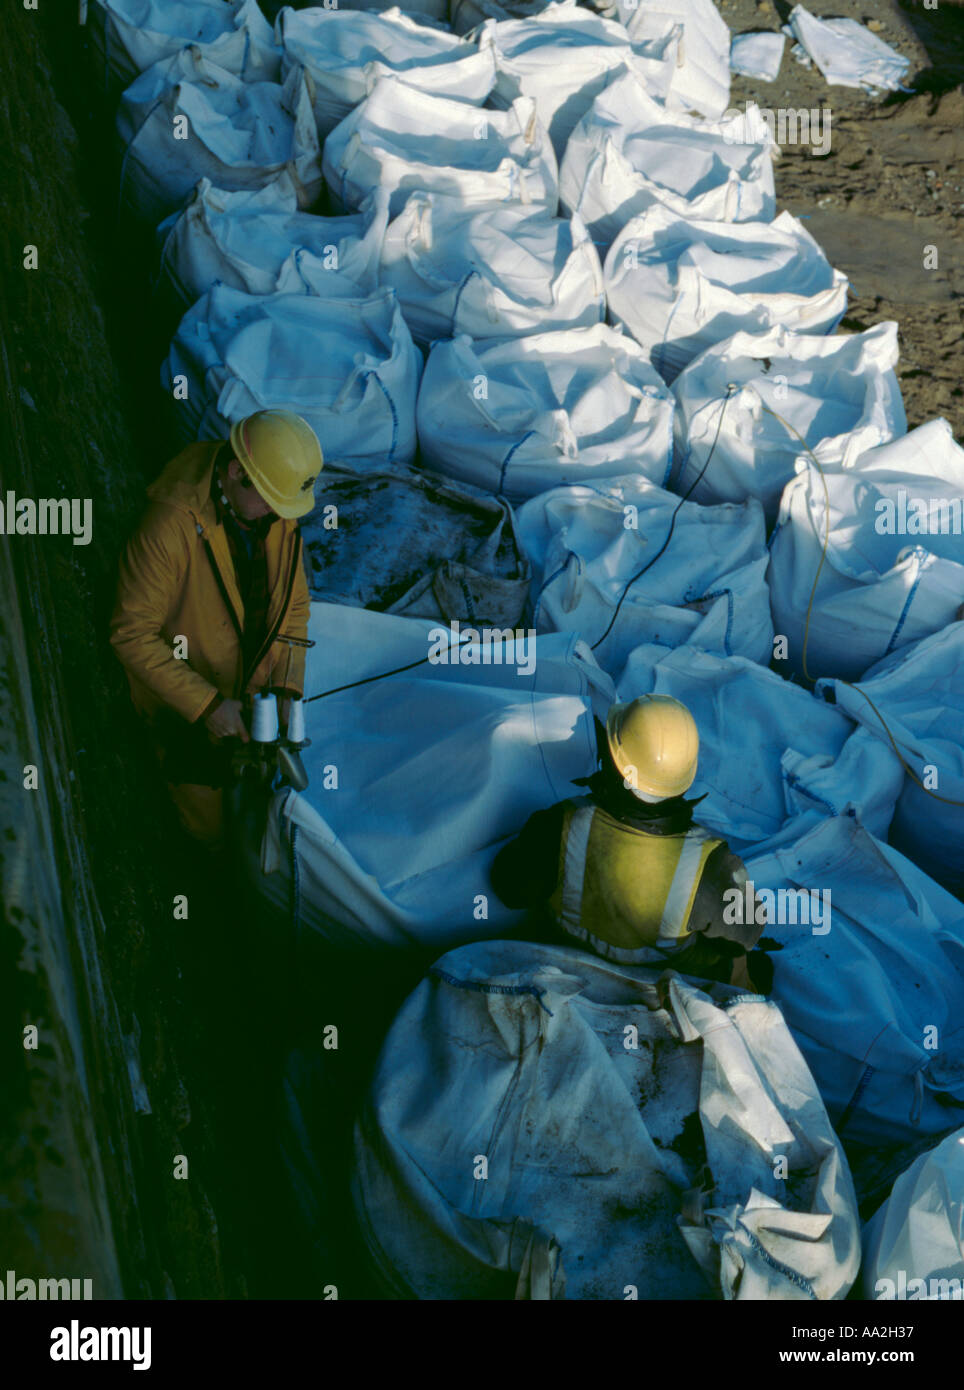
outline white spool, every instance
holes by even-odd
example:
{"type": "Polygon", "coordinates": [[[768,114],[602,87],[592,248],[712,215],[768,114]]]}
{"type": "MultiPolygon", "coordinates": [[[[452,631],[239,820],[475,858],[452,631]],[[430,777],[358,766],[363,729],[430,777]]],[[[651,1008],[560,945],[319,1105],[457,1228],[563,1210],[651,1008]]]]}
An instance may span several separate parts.
{"type": "Polygon", "coordinates": [[[291,699],[289,706],[287,733],[287,738],[290,743],[302,743],[305,738],[305,724],[303,703],[302,699],[291,699]]]}
{"type": "Polygon", "coordinates": [[[275,741],[278,736],[278,718],[277,701],[273,692],[266,695],[256,695],[253,702],[252,731],[252,738],[255,742],[268,743],[275,741]]]}

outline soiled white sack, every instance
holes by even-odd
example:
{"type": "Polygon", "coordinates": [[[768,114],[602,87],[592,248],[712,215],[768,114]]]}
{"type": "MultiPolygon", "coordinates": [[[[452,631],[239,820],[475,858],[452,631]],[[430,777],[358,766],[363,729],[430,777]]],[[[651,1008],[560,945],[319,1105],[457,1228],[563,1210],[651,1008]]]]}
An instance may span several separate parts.
{"type": "Polygon", "coordinates": [[[231,192],[214,187],[208,179],[202,179],[184,209],[171,215],[157,229],[162,248],[160,280],[184,310],[217,282],[250,294],[305,293],[335,294],[340,283],[350,295],[374,290],[378,280],[378,261],[388,219],[388,196],[376,191],[363,212],[343,217],[330,218],[299,212],[295,187],[286,173],[261,188],[231,192]]]}
{"type": "Polygon", "coordinates": [[[741,506],[704,507],[685,502],[672,523],[680,499],[637,475],[553,489],[529,500],[516,514],[520,536],[536,572],[532,591],[538,595],[533,618],[538,631],[575,631],[592,646],[597,660],[612,676],[619,676],[630,652],[642,643],[657,642],[670,647],[686,642],[768,663],[772,650],[772,626],[765,580],[766,558],[765,532],[761,510],[753,500],[741,506]],[[631,579],[670,538],[660,558],[627,589],[631,579]],[[624,591],[625,595],[609,635],[596,647],[610,625],[624,591]]]}
{"type": "Polygon", "coordinates": [[[153,224],[180,205],[201,178],[206,177],[217,187],[228,191],[260,188],[286,170],[295,186],[300,207],[313,204],[321,189],[320,144],[312,112],[309,84],[304,74],[293,69],[282,87],[272,82],[245,82],[207,60],[196,46],[189,46],[145,71],[121,96],[116,128],[125,149],[121,175],[121,200],[137,218],[153,224]]]}
{"type": "Polygon", "coordinates": [[[388,229],[380,255],[380,283],[394,288],[414,338],[422,345],[463,332],[477,341],[595,325],[604,319],[606,308],[600,260],[580,218],[554,218],[541,208],[528,208],[516,202],[481,207],[441,195],[414,193],[388,229]]]}
{"type": "Polygon", "coordinates": [[[475,203],[514,200],[543,207],[554,216],[558,203],[557,165],[549,138],[539,122],[533,100],[521,97],[507,111],[479,111],[469,105],[424,93],[390,76],[377,82],[370,96],[333,130],[324,143],[323,171],[335,202],[345,209],[356,208],[374,187],[385,187],[391,194],[391,214],[397,217],[411,191],[437,192],[475,203]]]}
{"type": "Polygon", "coordinates": [[[815,582],[817,586],[811,612],[806,660],[810,678],[836,676],[854,681],[883,656],[936,631],[953,620],[964,593],[964,566],[961,562],[961,507],[964,502],[964,451],[954,442],[948,422],[936,419],[887,444],[824,469],[824,480],[813,462],[801,455],[797,477],[786,486],[772,543],[768,578],[775,629],[789,638],[786,670],[803,673],[803,630],[815,582]],[[827,536],[826,558],[816,579],[827,536]]]}
{"type": "Polygon", "coordinates": [[[830,897],[830,915],[814,935],[813,925],[768,924],[766,934],[783,944],[774,955],[774,994],[812,1071],[837,1133],[844,1139],[872,1145],[915,1142],[922,1134],[944,1132],[964,1106],[964,906],[895,850],[877,840],[848,815],[824,821],[797,842],[746,862],[749,876],[756,888],[814,890],[830,897]]]}
{"type": "MultiPolygon", "coordinates": [[[[444,30],[448,28],[448,0],[406,0],[402,12],[423,24],[430,25],[444,30]]],[[[337,8],[350,11],[384,12],[398,7],[395,0],[338,0],[337,8]]]]}
{"type": "Polygon", "coordinates": [[[631,40],[624,26],[596,15],[569,0],[548,4],[542,12],[530,18],[486,24],[479,41],[491,36],[495,48],[497,75],[494,95],[506,104],[522,96],[534,98],[540,122],[548,131],[557,155],[561,161],[570,133],[608,81],[614,69],[627,69],[656,96],[663,98],[676,68],[680,30],[667,20],[656,35],[638,42],[631,40]]]}
{"type": "Polygon", "coordinates": [[[651,352],[653,363],[668,382],[698,354],[740,330],[759,333],[781,324],[804,333],[830,333],[846,309],[848,278],[832,268],[818,245],[799,221],[784,211],[771,223],[725,223],[687,220],[658,203],[628,223],[612,245],[603,267],[612,321],[622,322],[639,342],[651,352]]]}
{"type": "Polygon", "coordinates": [[[859,334],[825,337],[796,333],[780,325],[760,335],[739,333],[702,353],[676,378],[673,388],[679,407],[675,421],[676,487],[684,495],[695,482],[692,497],[698,501],[738,501],[751,494],[762,502],[770,525],[775,521],[784,487],[793,478],[802,440],[825,462],[841,461],[846,450],[861,452],[906,433],[906,417],[895,369],[898,358],[897,323],[889,320],[859,334]],[[713,449],[712,456],[699,482],[697,478],[713,449]],[[727,398],[730,385],[739,388],[727,398]]]}
{"type": "Polygon", "coordinates": [[[216,286],[185,314],[171,347],[161,378],[170,393],[178,376],[187,380],[187,399],[176,397],[179,421],[184,438],[227,438],[230,423],[264,407],[288,408],[304,416],[317,432],[326,460],[360,471],[390,463],[411,463],[415,449],[414,410],[422,359],[413,343],[392,290],[379,290],[366,297],[303,295],[251,296],[225,286],[216,286]]]}
{"type": "Polygon", "coordinates": [[[575,483],[634,472],[663,484],[671,464],[672,398],[638,346],[601,324],[591,327],[475,344],[466,336],[435,344],[429,356],[418,403],[418,428],[422,462],[426,467],[517,500],[564,483],[575,483]]]}
{"type": "Polygon", "coordinates": [[[677,68],[673,75],[666,101],[669,110],[690,111],[712,118],[720,117],[729,105],[730,71],[729,67],[730,31],[713,0],[616,0],[617,15],[625,25],[634,41],[660,32],[668,22],[682,24],[683,32],[677,68]]]}
{"type": "Polygon", "coordinates": [[[622,701],[649,693],[672,695],[691,709],[700,733],[699,767],[690,795],[705,796],[697,811],[698,822],[727,839],[734,851],[743,855],[797,840],[804,830],[830,816],[854,816],[878,836],[886,835],[903,777],[899,761],[864,729],[857,728],[849,717],[763,667],[740,656],[726,657],[697,648],[696,638],[672,651],[650,644],[632,651],[616,686],[622,701]]]}
{"type": "Polygon", "coordinates": [[[871,667],[856,689],[838,681],[818,681],[817,692],[831,699],[890,748],[891,736],[922,786],[906,773],[890,834],[890,842],[950,891],[964,897],[964,623],[957,621],[930,636],[902,648],[871,667]]]}
{"type": "Polygon", "coordinates": [[[781,66],[786,36],[781,32],[762,31],[745,33],[732,36],[730,48],[730,66],[732,72],[766,81],[776,81],[781,66]]]}
{"type": "Polygon", "coordinates": [[[284,72],[293,64],[304,66],[314,81],[314,111],[321,136],[325,136],[367,96],[380,76],[395,74],[410,85],[437,95],[481,106],[495,81],[495,60],[491,40],[472,44],[440,29],[422,24],[395,7],[382,13],[315,7],[298,11],[287,7],[277,17],[275,33],[284,55],[284,72]]]}
{"type": "Polygon", "coordinates": [[[928,1153],[919,1155],[894,1183],[892,1193],[865,1227],[862,1278],[864,1296],[869,1299],[886,1300],[903,1299],[960,1300],[964,1291],[964,1128],[950,1134],[928,1153]]]}
{"type": "Polygon", "coordinates": [[[679,976],[617,967],[572,949],[503,940],[468,946],[443,956],[404,1004],[389,1032],[356,1131],[353,1190],[363,1238],[390,1293],[424,1299],[626,1299],[804,1300],[843,1298],[859,1270],[859,1226],[850,1172],[806,1066],[775,1004],[714,985],[701,990],[679,976]],[[774,1176],[784,1155],[789,1182],[774,1176]],[[486,1179],[479,1181],[480,1155],[487,1160],[486,1179]],[[704,1180],[711,1192],[692,1200],[704,1180]]]}
{"type": "Polygon", "coordinates": [[[863,25],[850,18],[819,19],[800,5],[796,5],[783,32],[796,40],[805,57],[812,59],[830,84],[861,88],[869,92],[881,90],[901,90],[910,62],[863,25]]]}
{"type": "Polygon", "coordinates": [[[271,28],[255,0],[94,0],[88,11],[88,24],[94,50],[105,71],[105,86],[127,87],[138,74],[190,44],[198,45],[207,60],[247,81],[276,81],[280,66],[280,52],[274,45],[271,28]]]}
{"type": "Polygon", "coordinates": [[[458,650],[450,628],[433,621],[313,602],[308,636],[318,643],[307,655],[306,692],[311,695],[428,657],[434,651],[447,658],[306,705],[306,730],[312,744],[302,755],[312,783],[304,794],[280,792],[266,829],[264,863],[279,870],[264,881],[264,892],[286,902],[290,883],[289,833],[295,828],[303,926],[317,942],[361,947],[439,950],[517,927],[525,915],[502,906],[492,889],[487,872],[502,841],[519,831],[531,812],[578,793],[571,780],[591,774],[597,760],[592,695],[599,689],[599,714],[612,697],[612,684],[573,637],[521,635],[518,640],[477,642],[458,650]],[[336,789],[327,769],[337,768],[336,789]],[[482,894],[488,916],[478,911],[482,894]]]}
{"type": "Polygon", "coordinates": [[[458,36],[467,34],[488,19],[500,21],[535,17],[545,9],[549,0],[505,0],[504,5],[497,0],[450,0],[449,7],[451,28],[458,36]]]}
{"type": "Polygon", "coordinates": [[[662,203],[684,218],[726,221],[769,221],[775,213],[771,134],[752,103],[744,114],[711,121],[670,112],[650,96],[631,72],[618,70],[570,136],[560,168],[560,203],[565,211],[580,213],[598,245],[608,247],[629,220],[654,203],[662,203]]]}

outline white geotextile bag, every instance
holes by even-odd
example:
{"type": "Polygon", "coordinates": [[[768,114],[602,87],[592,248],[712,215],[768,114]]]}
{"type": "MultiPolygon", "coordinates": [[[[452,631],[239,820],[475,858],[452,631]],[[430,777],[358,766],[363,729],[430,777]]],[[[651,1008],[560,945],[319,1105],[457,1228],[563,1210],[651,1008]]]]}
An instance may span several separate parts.
{"type": "Polygon", "coordinates": [[[730,66],[733,73],[766,81],[776,81],[781,66],[785,44],[785,35],[781,32],[761,31],[732,35],[730,49],[730,66]]]}
{"type": "Polygon", "coordinates": [[[362,470],[393,463],[410,464],[415,452],[415,404],[422,363],[391,290],[379,290],[368,296],[273,295],[254,296],[219,285],[200,299],[183,317],[163,370],[162,381],[175,400],[183,438],[227,438],[230,424],[262,408],[286,408],[302,415],[317,432],[326,461],[362,470]],[[173,394],[180,378],[187,394],[173,394]]]}
{"type": "Polygon", "coordinates": [[[830,333],[846,310],[847,276],[832,268],[815,240],[792,214],[783,211],[773,222],[729,223],[687,220],[661,204],[656,204],[629,221],[614,242],[605,260],[604,273],[612,322],[620,321],[651,354],[655,367],[670,382],[695,356],[738,331],[762,333],[778,323],[804,333],[830,333]]]}
{"type": "Polygon", "coordinates": [[[938,418],[889,443],[820,470],[805,455],[797,462],[798,474],[785,488],[776,529],[771,538],[768,577],[775,630],[788,638],[787,670],[802,673],[804,630],[811,601],[806,660],[810,678],[835,676],[855,680],[886,655],[938,630],[953,621],[964,594],[964,565],[961,561],[961,510],[964,505],[964,450],[955,443],[947,422],[938,418]],[[933,522],[952,529],[925,529],[933,522]]]}
{"type": "MultiPolygon", "coordinates": [[[[403,13],[423,24],[437,26],[443,30],[448,29],[448,0],[404,0],[403,13]]],[[[331,7],[349,11],[384,12],[398,7],[397,0],[337,0],[337,4],[331,7]]]]}
{"type": "Polygon", "coordinates": [[[301,755],[312,782],[305,793],[280,792],[268,820],[262,856],[268,876],[263,889],[284,900],[290,880],[291,831],[295,832],[302,925],[318,940],[349,947],[439,950],[519,927],[525,914],[505,908],[490,887],[489,868],[502,842],[520,831],[531,812],[579,793],[571,781],[591,774],[597,762],[592,696],[599,689],[597,714],[604,713],[612,696],[611,682],[574,638],[443,626],[435,621],[331,604],[312,603],[305,689],[309,696],[414,662],[424,662],[410,670],[306,704],[306,731],[312,745],[301,755]],[[457,644],[471,632],[482,641],[457,644]]]}
{"type": "Polygon", "coordinates": [[[756,893],[762,889],[816,892],[829,915],[819,926],[768,922],[765,934],[782,945],[771,957],[774,967],[773,993],[813,1073],[836,1130],[843,1139],[871,1145],[912,1143],[924,1134],[944,1132],[964,1115],[964,906],[890,846],[879,841],[850,816],[825,820],[794,843],[757,857],[743,856],[756,893]]]}
{"type": "Polygon", "coordinates": [[[491,40],[473,44],[436,27],[422,24],[395,7],[381,13],[313,7],[302,11],[285,7],[278,16],[275,29],[277,40],[283,51],[283,72],[293,64],[303,66],[314,80],[314,111],[320,134],[324,137],[367,96],[380,76],[396,74],[409,85],[442,96],[480,106],[490,93],[495,79],[495,58],[491,40]]]}
{"type": "Polygon", "coordinates": [[[634,41],[661,33],[667,24],[680,24],[683,29],[678,62],[666,99],[667,108],[676,111],[690,111],[712,118],[720,117],[729,106],[730,74],[729,63],[730,31],[713,0],[616,0],[617,17],[623,22],[634,41]]]}
{"type": "Polygon", "coordinates": [[[479,33],[480,43],[490,38],[495,48],[497,75],[494,96],[505,104],[522,96],[534,98],[540,122],[548,131],[558,158],[562,158],[570,133],[608,81],[614,69],[628,69],[655,96],[663,98],[676,69],[680,30],[669,21],[650,40],[634,43],[623,26],[576,5],[576,0],[559,0],[531,18],[487,23],[479,33]]]}
{"type": "Polygon", "coordinates": [[[891,1194],[864,1228],[863,1291],[865,1298],[889,1301],[897,1299],[960,1300],[964,1297],[964,1128],[948,1135],[932,1151],[919,1155],[895,1181],[891,1194]]]}
{"type": "Polygon", "coordinates": [[[803,1059],[774,1003],[719,986],[698,987],[678,975],[616,966],[572,948],[501,940],[468,945],[441,958],[401,1008],[387,1036],[356,1131],[353,1190],[362,1236],[389,1292],[419,1299],[802,1300],[844,1298],[859,1269],[859,1225],[850,1170],[803,1059]]]}
{"type": "Polygon", "coordinates": [[[387,229],[380,254],[379,283],[394,288],[415,340],[424,345],[462,332],[477,341],[595,325],[605,319],[606,303],[599,257],[580,218],[554,218],[541,208],[529,208],[517,203],[478,206],[440,195],[414,193],[387,229]]]}
{"type": "Polygon", "coordinates": [[[117,130],[125,149],[121,174],[121,200],[137,218],[154,225],[181,204],[201,178],[208,177],[215,186],[228,191],[260,188],[286,170],[295,186],[300,207],[314,203],[322,187],[320,142],[311,109],[310,87],[304,73],[292,69],[283,86],[273,82],[246,82],[207,60],[196,46],[189,46],[143,72],[122,95],[117,116],[117,130]]]}
{"type": "Polygon", "coordinates": [[[591,327],[474,344],[466,335],[434,345],[427,362],[417,408],[421,462],[425,467],[518,500],[564,483],[575,483],[634,472],[664,484],[671,464],[672,397],[639,347],[602,323],[591,327]]]}
{"type": "Polygon", "coordinates": [[[558,166],[548,136],[538,121],[534,101],[521,97],[507,110],[482,110],[412,88],[393,76],[378,80],[370,96],[337,126],[325,140],[323,168],[334,201],[344,209],[355,209],[374,188],[381,186],[391,193],[391,214],[396,217],[413,191],[437,192],[471,203],[517,200],[544,208],[554,216],[558,201],[558,166]]]}
{"type": "Polygon", "coordinates": [[[94,51],[104,66],[105,86],[127,87],[139,73],[191,44],[200,46],[205,58],[246,81],[277,81],[280,67],[280,52],[274,45],[272,31],[256,0],[94,0],[87,13],[94,51]]]}
{"type": "Polygon", "coordinates": [[[661,643],[668,648],[686,642],[768,663],[773,635],[765,580],[766,548],[762,511],[753,500],[738,506],[705,507],[687,503],[638,476],[604,479],[589,486],[564,486],[533,497],[516,513],[520,537],[534,569],[533,593],[538,595],[533,618],[538,631],[573,631],[592,646],[597,660],[612,676],[619,676],[631,651],[642,643],[661,643]],[[629,587],[633,577],[670,539],[658,560],[629,587]]]}
{"type": "Polygon", "coordinates": [[[700,824],[726,839],[733,850],[743,856],[797,840],[804,831],[829,816],[854,816],[877,836],[885,836],[903,779],[898,758],[844,714],[766,668],[740,656],[727,657],[698,648],[693,640],[672,650],[650,644],[633,650],[616,684],[620,700],[628,700],[650,693],[673,696],[692,711],[700,736],[698,775],[688,795],[702,798],[695,813],[700,824]]]}
{"type": "Polygon", "coordinates": [[[739,333],[705,351],[677,376],[672,387],[679,407],[675,419],[676,487],[701,502],[738,501],[750,495],[762,501],[769,525],[776,520],[784,487],[794,476],[802,441],[828,463],[841,460],[846,450],[861,452],[906,433],[906,417],[895,369],[898,358],[898,323],[888,320],[860,334],[823,337],[798,333],[779,325],[762,334],[739,333]],[[712,449],[712,458],[697,482],[712,449]]]}
{"type": "Polygon", "coordinates": [[[756,106],[751,103],[745,113],[712,121],[671,112],[651,97],[632,73],[619,70],[572,132],[560,165],[560,204],[564,210],[581,214],[598,246],[608,247],[629,220],[654,203],[662,203],[684,218],[726,221],[770,221],[775,215],[775,201],[771,135],[756,106]]]}
{"type": "Polygon", "coordinates": [[[890,748],[892,738],[915,775],[906,774],[888,840],[955,895],[964,896],[964,623],[959,621],[896,652],[871,667],[856,688],[839,681],[818,681],[817,691],[837,704],[890,748]]]}
{"type": "MultiPolygon", "coordinates": [[[[798,3],[791,12],[783,32],[796,41],[804,57],[813,61],[830,84],[861,88],[871,93],[883,90],[904,90],[903,85],[911,61],[898,53],[864,25],[851,18],[818,19],[798,3]]],[[[796,46],[793,51],[795,57],[799,56],[796,46]]]]}
{"type": "Polygon", "coordinates": [[[161,244],[160,281],[179,303],[181,313],[218,282],[249,294],[300,293],[335,294],[334,281],[348,282],[347,294],[374,290],[378,282],[378,262],[388,218],[388,198],[378,191],[362,212],[342,217],[327,218],[298,211],[297,192],[286,172],[264,187],[233,192],[214,187],[208,179],[202,179],[184,208],[163,221],[157,231],[161,244]]]}

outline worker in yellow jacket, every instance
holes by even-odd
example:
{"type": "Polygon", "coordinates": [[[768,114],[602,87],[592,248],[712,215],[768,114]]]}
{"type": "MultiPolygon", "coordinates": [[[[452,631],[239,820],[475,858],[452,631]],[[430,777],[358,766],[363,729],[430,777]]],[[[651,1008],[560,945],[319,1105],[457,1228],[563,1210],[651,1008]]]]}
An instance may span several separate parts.
{"type": "Polygon", "coordinates": [[[694,823],[691,803],[682,798],[696,777],[699,746],[697,726],[687,707],[669,696],[651,695],[610,707],[605,730],[597,725],[600,744],[606,743],[600,770],[586,780],[591,795],[580,802],[566,801],[531,816],[518,837],[499,852],[492,867],[492,883],[503,903],[512,908],[547,908],[557,929],[601,956],[620,963],[668,966],[679,972],[727,982],[745,988],[768,989],[773,975],[765,955],[755,951],[751,980],[747,956],[759,939],[763,924],[742,862],[722,841],[694,823]],[[737,887],[750,908],[742,914],[726,911],[725,891],[737,887]]]}
{"type": "Polygon", "coordinates": [[[314,486],[324,462],[316,434],[301,417],[282,410],[262,410],[234,424],[228,441],[192,444],[173,459],[147,491],[151,503],[123,555],[110,639],[128,675],[134,705],[150,726],[171,796],[185,831],[209,847],[219,848],[223,833],[223,788],[228,780],[231,750],[249,739],[244,704],[253,693],[276,692],[285,721],[288,698],[301,696],[310,604],[297,521],[314,506],[314,486]]]}

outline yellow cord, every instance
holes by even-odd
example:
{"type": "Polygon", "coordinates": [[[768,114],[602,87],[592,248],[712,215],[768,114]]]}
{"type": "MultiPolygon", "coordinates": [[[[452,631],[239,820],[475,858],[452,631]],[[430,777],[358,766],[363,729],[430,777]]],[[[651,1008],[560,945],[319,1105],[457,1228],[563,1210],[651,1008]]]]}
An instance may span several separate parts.
{"type": "MultiPolygon", "coordinates": [[[[820,577],[829,545],[829,524],[830,504],[829,491],[823,468],[797,429],[760,399],[762,409],[774,417],[799,440],[803,448],[818,470],[823,485],[825,498],[825,531],[820,561],[816,571],[806,615],[801,663],[805,679],[813,684],[815,678],[810,675],[807,665],[807,653],[812,610],[820,577]]],[[[840,684],[858,692],[868,702],[881,724],[898,758],[908,775],[925,794],[945,804],[964,807],[964,801],[942,796],[925,786],[901,752],[884,718],[869,695],[861,687],[843,679],[837,678],[840,684]]]]}

